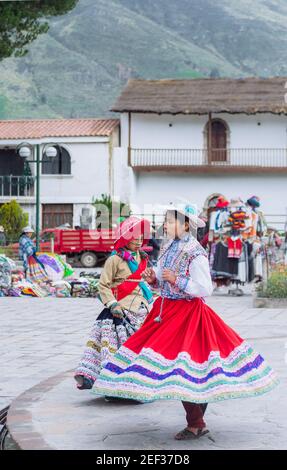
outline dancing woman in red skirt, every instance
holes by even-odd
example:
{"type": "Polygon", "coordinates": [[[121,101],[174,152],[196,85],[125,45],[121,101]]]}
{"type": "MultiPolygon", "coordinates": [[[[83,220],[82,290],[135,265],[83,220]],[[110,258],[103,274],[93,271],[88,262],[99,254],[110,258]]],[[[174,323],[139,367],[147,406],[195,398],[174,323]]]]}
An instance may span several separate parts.
{"type": "Polygon", "coordinates": [[[160,400],[176,399],[181,400],[186,411],[187,427],[175,435],[176,439],[195,439],[208,433],[203,416],[208,403],[226,399],[256,396],[271,390],[277,382],[274,372],[261,356],[233,330],[205,303],[204,298],[212,294],[212,284],[206,252],[192,235],[191,230],[197,224],[198,228],[204,223],[198,219],[191,205],[182,210],[167,210],[165,225],[169,240],[162,249],[157,269],[147,269],[144,273],[145,279],[149,284],[160,287],[161,295],[155,302],[153,308],[140,329],[130,338],[123,345],[105,366],[95,383],[92,392],[98,395],[106,395],[133,399],[145,402],[160,400]]]}

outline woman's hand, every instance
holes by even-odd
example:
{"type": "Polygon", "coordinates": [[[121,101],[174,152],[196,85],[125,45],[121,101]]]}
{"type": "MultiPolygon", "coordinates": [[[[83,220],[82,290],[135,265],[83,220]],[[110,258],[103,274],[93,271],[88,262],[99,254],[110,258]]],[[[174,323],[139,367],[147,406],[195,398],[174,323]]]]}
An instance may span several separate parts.
{"type": "Polygon", "coordinates": [[[142,278],[147,282],[150,284],[154,283],[156,279],[156,275],[153,269],[151,268],[146,268],[144,272],[142,274],[142,278]]]}
{"type": "Polygon", "coordinates": [[[110,310],[114,318],[122,319],[124,315],[123,316],[123,311],[121,307],[117,302],[110,307],[110,310]]]}
{"type": "Polygon", "coordinates": [[[174,272],[169,269],[164,269],[162,273],[162,278],[163,280],[168,282],[173,285],[175,284],[177,277],[174,272]]]}

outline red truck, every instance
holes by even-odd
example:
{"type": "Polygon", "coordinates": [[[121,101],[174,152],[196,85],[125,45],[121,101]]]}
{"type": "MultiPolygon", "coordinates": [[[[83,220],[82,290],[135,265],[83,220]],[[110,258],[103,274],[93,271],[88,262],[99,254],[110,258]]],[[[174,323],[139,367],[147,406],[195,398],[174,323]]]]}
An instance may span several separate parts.
{"type": "MultiPolygon", "coordinates": [[[[41,232],[40,237],[40,251],[47,252],[51,252],[52,251],[58,254],[66,255],[68,262],[78,262],[80,261],[83,267],[88,268],[95,267],[99,261],[105,259],[114,248],[115,232],[112,230],[87,230],[81,229],[77,230],[69,229],[46,229],[41,232]]],[[[147,252],[153,251],[151,246],[144,246],[143,249],[147,252]]],[[[20,244],[16,243],[12,245],[13,250],[18,251],[19,245],[20,244]]]]}

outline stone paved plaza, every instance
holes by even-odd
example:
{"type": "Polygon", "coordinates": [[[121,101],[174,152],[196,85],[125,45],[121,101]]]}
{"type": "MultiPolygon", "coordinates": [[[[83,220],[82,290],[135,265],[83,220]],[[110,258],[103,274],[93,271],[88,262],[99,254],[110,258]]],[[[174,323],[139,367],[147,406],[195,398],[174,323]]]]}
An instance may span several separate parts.
{"type": "MultiPolygon", "coordinates": [[[[77,391],[72,376],[72,370],[76,366],[92,323],[101,308],[100,302],[93,299],[17,298],[1,298],[0,303],[1,328],[0,333],[1,362],[0,409],[27,390],[33,388],[13,404],[13,412],[23,414],[22,433],[27,448],[37,448],[37,441],[42,448],[79,449],[194,449],[287,449],[287,420],[286,375],[287,310],[253,308],[251,294],[243,297],[213,296],[207,302],[232,327],[242,336],[250,341],[280,375],[281,384],[270,393],[258,398],[232,400],[209,405],[205,418],[211,431],[211,439],[206,437],[197,442],[176,442],[173,438],[174,433],[185,426],[184,410],[179,402],[161,402],[142,405],[108,404],[92,396],[89,391],[77,391]],[[29,431],[38,436],[34,441],[29,436],[29,431]],[[30,421],[29,426],[25,421],[26,411],[30,421]]],[[[12,419],[11,428],[20,430],[15,428],[12,419]]]]}

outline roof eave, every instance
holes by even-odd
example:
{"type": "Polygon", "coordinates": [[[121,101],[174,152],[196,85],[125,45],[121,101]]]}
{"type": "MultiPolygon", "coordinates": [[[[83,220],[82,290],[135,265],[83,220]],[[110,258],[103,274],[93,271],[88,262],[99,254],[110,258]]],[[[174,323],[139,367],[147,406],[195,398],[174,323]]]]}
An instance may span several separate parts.
{"type": "Polygon", "coordinates": [[[212,109],[200,111],[201,110],[188,111],[184,111],[180,110],[176,111],[167,110],[141,109],[119,108],[112,108],[111,111],[121,113],[133,113],[152,114],[156,114],[160,115],[164,114],[171,115],[208,115],[209,113],[213,113],[220,114],[218,113],[233,114],[244,114],[248,115],[263,114],[287,115],[287,109],[273,110],[269,109],[261,110],[255,109],[257,110],[240,110],[216,109],[212,109]]]}

